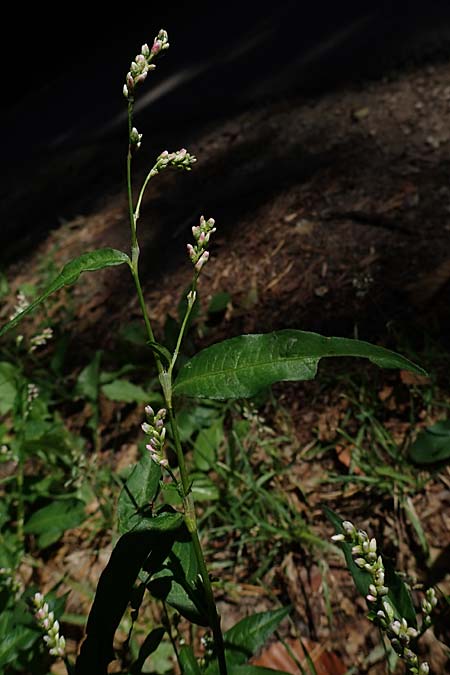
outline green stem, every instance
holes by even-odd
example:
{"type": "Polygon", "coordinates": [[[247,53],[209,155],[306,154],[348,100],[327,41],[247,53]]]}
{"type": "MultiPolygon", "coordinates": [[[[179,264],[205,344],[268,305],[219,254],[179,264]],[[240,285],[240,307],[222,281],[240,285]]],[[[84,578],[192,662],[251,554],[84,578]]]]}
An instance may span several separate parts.
{"type": "Polygon", "coordinates": [[[150,179],[155,175],[153,172],[155,169],[156,165],[153,166],[151,170],[148,174],[143,184],[139,194],[136,206],[135,212],[135,216],[134,216],[136,223],[139,218],[140,214],[140,209],[144,193],[150,179]]]}
{"type": "Polygon", "coordinates": [[[212,587],[201,545],[199,538],[193,496],[192,498],[191,486],[185,462],[178,428],[173,409],[171,405],[168,408],[169,416],[180,473],[183,495],[184,517],[187,528],[191,535],[193,545],[200,574],[203,584],[207,605],[209,623],[212,630],[215,643],[220,674],[227,675],[227,667],[225,657],[225,650],[222,631],[220,624],[220,617],[217,611],[212,587]]]}
{"type": "Polygon", "coordinates": [[[24,543],[24,526],[25,514],[23,494],[24,478],[24,462],[22,438],[19,441],[18,461],[17,472],[17,495],[18,493],[17,502],[17,536],[22,546],[24,543]]]}
{"type": "Polygon", "coordinates": [[[128,142],[127,165],[127,187],[128,203],[131,232],[131,236],[132,250],[138,248],[137,244],[136,225],[133,206],[133,199],[131,175],[131,170],[132,152],[130,140],[132,124],[133,105],[134,101],[131,97],[128,101],[128,136],[129,142],[128,142]]]}
{"type": "MultiPolygon", "coordinates": [[[[136,288],[140,306],[143,316],[148,337],[151,342],[155,342],[154,336],[143,293],[138,271],[138,258],[139,254],[138,251],[135,255],[135,260],[132,261],[131,269],[136,288]]],[[[154,354],[156,361],[159,374],[162,372],[162,366],[159,358],[157,354],[154,354]]]]}
{"type": "Polygon", "coordinates": [[[195,297],[198,274],[194,278],[192,285],[191,292],[194,296],[194,300],[190,302],[188,298],[188,304],[186,312],[181,326],[172,358],[168,371],[171,376],[180,351],[181,345],[185,332],[191,312],[195,303],[195,297]]]}
{"type": "Polygon", "coordinates": [[[181,672],[183,672],[175,639],[172,633],[170,618],[168,612],[166,602],[162,601],[163,610],[165,618],[165,623],[166,623],[165,627],[170,641],[179,667],[181,672]]]}
{"type": "MultiPolygon", "coordinates": [[[[175,418],[172,403],[171,374],[177,358],[187,323],[193,304],[188,308],[182,324],[175,349],[168,372],[164,370],[158,354],[154,353],[156,363],[163,389],[176,451],[181,481],[181,489],[183,498],[184,518],[188,531],[190,532],[206,598],[209,622],[213,633],[217,653],[220,675],[227,675],[227,670],[223,637],[220,625],[220,617],[217,611],[212,588],[198,534],[194,501],[192,495],[190,481],[186,466],[178,426],[175,418]]],[[[151,324],[144,298],[138,270],[139,248],[137,237],[136,224],[143,195],[146,187],[151,177],[151,171],[147,177],[139,195],[136,211],[133,207],[133,201],[131,179],[131,163],[132,157],[131,146],[129,142],[127,161],[127,185],[130,223],[131,231],[131,269],[148,337],[151,342],[155,341],[151,324]]],[[[132,126],[133,100],[128,101],[128,124],[130,137],[132,126]]],[[[194,291],[197,278],[194,276],[193,289],[194,291]]]]}

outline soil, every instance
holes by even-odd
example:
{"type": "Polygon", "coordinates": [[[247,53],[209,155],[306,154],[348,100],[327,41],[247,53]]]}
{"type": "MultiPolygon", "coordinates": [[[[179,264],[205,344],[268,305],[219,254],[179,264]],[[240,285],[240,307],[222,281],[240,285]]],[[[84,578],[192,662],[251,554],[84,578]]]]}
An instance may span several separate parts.
{"type": "MultiPolygon", "coordinates": [[[[189,175],[162,174],[145,201],[140,221],[141,267],[146,300],[158,335],[162,335],[167,315],[176,316],[181,293],[191,280],[184,247],[200,214],[217,219],[217,232],[199,289],[203,310],[218,291],[231,295],[225,312],[195,336],[197,348],[240,333],[263,332],[289,327],[369,340],[394,348],[404,347],[416,360],[429,359],[429,346],[443,357],[433,362],[436,397],[448,402],[450,252],[450,68],[448,63],[405,68],[364,83],[353,83],[316,96],[288,96],[250,108],[191,135],[189,148],[200,160],[189,175]]],[[[277,386],[274,391],[290,420],[291,443],[282,447],[282,452],[298,458],[287,493],[298,480],[307,499],[298,501],[299,511],[325,541],[332,534],[319,506],[325,502],[344,516],[398,544],[398,559],[412,576],[425,582],[434,572],[443,589],[448,588],[450,474],[444,466],[410,500],[430,540],[431,561],[420,560],[415,554],[417,541],[404,522],[396,522],[396,499],[386,498],[377,503],[364,489],[334,490],[319,481],[330,470],[348,473],[350,447],[340,444],[336,430],[346,413],[340,384],[330,383],[344,368],[326,365],[324,384],[277,386]],[[334,448],[312,463],[308,450],[318,439],[334,448]]],[[[317,559],[300,548],[286,552],[264,581],[276,597],[293,605],[294,623],[321,674],[335,675],[355,665],[355,673],[381,674],[386,671],[377,633],[364,618],[365,610],[338,555],[326,552],[327,573],[317,559]],[[334,616],[332,628],[327,620],[326,582],[334,616]]],[[[34,251],[5,270],[13,288],[36,280],[51,259],[58,267],[79,253],[105,245],[127,250],[127,209],[123,188],[98,193],[95,207],[85,211],[81,202],[78,215],[49,233],[34,251]]],[[[120,349],[112,330],[140,317],[127,270],[119,268],[85,276],[69,293],[73,301],[73,317],[61,329],[70,336],[75,374],[95,349],[120,349]]],[[[107,535],[96,553],[76,535],[67,535],[48,566],[47,585],[66,572],[94,586],[110,552],[107,535]]],[[[401,406],[401,392],[428,382],[405,380],[405,374],[376,373],[377,396],[385,406],[385,420],[399,440],[412,433],[406,404],[401,406]]],[[[235,590],[221,593],[220,606],[225,628],[250,610],[273,607],[271,594],[248,581],[242,568],[229,576],[235,590]]],[[[134,461],[139,411],[126,409],[119,451],[115,453],[108,423],[113,414],[104,403],[102,455],[113,463],[134,461]]],[[[434,674],[448,672],[449,665],[440,638],[444,639],[445,622],[424,647],[434,674]]],[[[258,664],[295,671],[276,641],[260,656],[258,664]]],[[[415,425],[424,426],[439,414],[433,406],[418,410],[415,425]]],[[[69,611],[87,611],[90,602],[77,593],[69,600],[69,611]]],[[[266,423],[278,433],[281,424],[272,407],[265,406],[266,423]]],[[[145,164],[143,156],[137,163],[141,178],[145,164]]],[[[72,427],[81,425],[74,415],[72,427]]]]}

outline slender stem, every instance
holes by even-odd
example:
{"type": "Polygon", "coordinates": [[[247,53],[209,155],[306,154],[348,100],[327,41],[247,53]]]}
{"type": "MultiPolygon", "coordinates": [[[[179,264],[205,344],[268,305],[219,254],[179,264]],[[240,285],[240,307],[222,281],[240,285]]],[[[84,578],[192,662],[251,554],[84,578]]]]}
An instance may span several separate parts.
{"type": "Polygon", "coordinates": [[[155,174],[153,173],[156,167],[156,164],[150,171],[147,176],[143,184],[139,194],[137,202],[135,212],[135,216],[134,216],[136,223],[139,218],[140,214],[140,209],[144,193],[149,181],[155,174]]]}
{"type": "MultiPolygon", "coordinates": [[[[172,358],[168,371],[170,375],[171,375],[177,359],[185,332],[188,321],[192,310],[195,303],[195,294],[194,296],[194,300],[190,302],[188,298],[188,304],[186,312],[181,326],[172,358]]],[[[196,293],[196,289],[198,274],[194,278],[192,285],[191,293],[194,294],[196,293]]]]}
{"type": "Polygon", "coordinates": [[[128,137],[127,170],[127,185],[128,203],[131,232],[131,242],[133,251],[137,246],[136,224],[133,207],[133,199],[131,175],[131,168],[132,152],[130,139],[132,127],[132,123],[133,105],[134,101],[131,97],[128,101],[128,137]]]}
{"type": "Polygon", "coordinates": [[[16,477],[17,491],[17,536],[22,546],[24,542],[24,526],[25,514],[23,494],[24,476],[24,468],[23,445],[22,439],[23,433],[20,434],[18,455],[17,478],[16,477]]]}
{"type": "MultiPolygon", "coordinates": [[[[147,333],[148,337],[151,342],[155,342],[154,334],[152,329],[150,320],[144,298],[142,288],[139,277],[138,268],[138,259],[136,258],[132,263],[132,273],[136,288],[138,296],[140,307],[142,312],[147,333]]],[[[159,373],[163,372],[162,371],[162,366],[159,358],[157,354],[154,354],[156,361],[159,373]]]]}
{"type": "Polygon", "coordinates": [[[220,624],[220,617],[217,611],[212,587],[198,534],[194,502],[192,496],[191,487],[182,449],[179,432],[173,409],[171,405],[168,408],[171,427],[180,471],[181,483],[183,491],[183,495],[184,517],[187,528],[190,532],[200,574],[203,584],[207,605],[209,622],[212,630],[217,653],[220,675],[227,675],[227,667],[225,657],[225,651],[223,637],[220,624]]]}
{"type": "Polygon", "coordinates": [[[174,637],[172,633],[170,618],[168,612],[166,602],[162,601],[163,610],[165,618],[165,623],[166,623],[165,627],[170,641],[175,654],[176,659],[178,664],[180,668],[180,672],[183,672],[178,651],[176,642],[174,637]]]}
{"type": "MultiPolygon", "coordinates": [[[[213,632],[217,653],[220,675],[227,675],[227,670],[223,638],[220,625],[220,617],[217,611],[211,584],[198,534],[194,502],[192,494],[190,481],[186,466],[178,427],[173,410],[172,401],[171,374],[177,358],[193,303],[188,307],[182,324],[175,349],[168,372],[165,372],[158,354],[154,353],[156,363],[161,382],[168,411],[180,473],[184,512],[184,518],[187,529],[190,532],[206,598],[210,626],[213,632]]],[[[131,178],[131,162],[132,158],[131,145],[129,142],[127,160],[127,185],[132,248],[131,269],[137,292],[140,306],[149,340],[154,343],[154,335],[145,302],[138,272],[139,248],[136,229],[136,224],[143,195],[152,173],[148,174],[139,195],[136,210],[133,209],[133,200],[131,178]]],[[[133,99],[128,101],[128,125],[130,138],[132,127],[133,99]]],[[[195,276],[192,289],[194,290],[197,279],[195,276]]]]}
{"type": "Polygon", "coordinates": [[[210,625],[212,628],[219,668],[220,675],[227,675],[227,666],[225,656],[225,648],[221,626],[221,622],[220,615],[218,614],[213,592],[198,534],[197,528],[191,535],[194,548],[200,573],[203,583],[208,609],[210,625]]]}

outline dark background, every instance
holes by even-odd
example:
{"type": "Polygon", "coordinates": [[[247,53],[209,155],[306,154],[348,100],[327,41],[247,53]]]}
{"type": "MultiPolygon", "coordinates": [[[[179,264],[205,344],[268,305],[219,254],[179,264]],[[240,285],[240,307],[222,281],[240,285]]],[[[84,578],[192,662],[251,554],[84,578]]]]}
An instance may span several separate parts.
{"type": "Polygon", "coordinates": [[[150,43],[161,26],[168,30],[171,46],[141,96],[134,123],[145,133],[149,151],[159,152],[163,147],[188,144],[191,134],[206,125],[257,102],[299,94],[305,96],[352,81],[382,76],[384,70],[403,67],[417,61],[447,58],[450,51],[450,7],[448,1],[420,2],[353,2],[281,0],[277,2],[230,2],[150,3],[110,6],[73,4],[51,9],[38,6],[10,8],[4,22],[7,40],[2,45],[3,78],[5,98],[0,115],[2,135],[2,171],[0,219],[0,261],[7,262],[10,256],[33,245],[48,229],[57,226],[61,212],[67,219],[88,206],[101,192],[117,184],[123,174],[123,154],[115,147],[126,142],[123,135],[125,107],[121,91],[128,65],[144,41],[150,43]]]}

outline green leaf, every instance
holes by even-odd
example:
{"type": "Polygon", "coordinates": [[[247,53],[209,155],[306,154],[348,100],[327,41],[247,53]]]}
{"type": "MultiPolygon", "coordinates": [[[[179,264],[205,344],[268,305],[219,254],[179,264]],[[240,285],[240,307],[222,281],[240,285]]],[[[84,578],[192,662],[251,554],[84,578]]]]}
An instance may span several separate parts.
{"type": "Polygon", "coordinates": [[[81,273],[88,271],[96,271],[107,267],[119,265],[125,263],[131,266],[131,261],[126,253],[110,248],[104,248],[83,254],[65,265],[58,276],[54,279],[41,295],[35,300],[22,312],[3,326],[0,330],[0,337],[15,326],[27,315],[33,311],[52,294],[65,286],[75,283],[79,277],[81,273]]]}
{"type": "Polygon", "coordinates": [[[262,647],[268,638],[282,621],[290,612],[291,607],[283,607],[275,610],[259,613],[250,616],[243,619],[236,624],[224,634],[224,640],[226,652],[226,661],[231,667],[242,665],[262,647]]]}
{"type": "Polygon", "coordinates": [[[212,297],[209,304],[208,309],[208,313],[220,313],[225,311],[228,305],[231,300],[231,295],[227,292],[219,292],[212,297]]]}
{"type": "Polygon", "coordinates": [[[450,458],[450,420],[445,420],[439,422],[432,426],[427,428],[420,432],[417,438],[411,446],[409,450],[409,455],[413,462],[420,464],[430,464],[447,460],[450,458]]]}
{"type": "Polygon", "coordinates": [[[231,665],[228,669],[228,675],[289,675],[284,671],[280,671],[275,669],[259,666],[248,664],[242,665],[231,665]]]}
{"type": "Polygon", "coordinates": [[[118,527],[121,534],[140,526],[143,521],[147,522],[149,515],[151,518],[151,506],[157,495],[159,490],[159,482],[161,478],[161,468],[151,458],[147,450],[140,460],[134,467],[120,494],[118,502],[118,527]]]}
{"type": "Polygon", "coordinates": [[[417,627],[417,620],[416,613],[410,591],[401,577],[396,571],[391,561],[383,558],[383,562],[385,567],[385,583],[389,590],[387,597],[390,601],[394,611],[395,618],[399,620],[405,618],[409,626],[417,627]]]}
{"type": "Polygon", "coordinates": [[[165,601],[191,622],[204,626],[208,626],[208,619],[205,599],[199,576],[198,564],[190,535],[184,526],[177,533],[177,538],[167,559],[161,570],[154,574],[147,584],[147,588],[154,597],[165,601]]]}
{"type": "Polygon", "coordinates": [[[97,351],[93,359],[80,373],[77,379],[76,388],[78,393],[92,402],[96,402],[98,398],[100,370],[100,364],[102,353],[101,351],[97,351]]]}
{"type": "Polygon", "coordinates": [[[132,402],[147,403],[152,396],[141,387],[123,379],[116,379],[110,383],[104,384],[101,388],[102,392],[111,400],[119,402],[132,403],[132,402]]]}
{"type": "Polygon", "coordinates": [[[6,361],[0,362],[0,414],[3,415],[13,409],[17,393],[17,381],[19,376],[19,372],[16,366],[6,361]]]}
{"type": "Polygon", "coordinates": [[[55,501],[33,513],[26,523],[24,529],[25,533],[30,533],[38,535],[38,543],[39,547],[44,548],[50,545],[59,539],[65,531],[76,527],[86,520],[86,515],[84,503],[76,499],[71,498],[62,500],[55,501]]]}
{"type": "Polygon", "coordinates": [[[135,662],[131,665],[130,670],[131,675],[140,675],[145,662],[149,655],[155,652],[159,646],[166,632],[166,628],[159,626],[149,633],[140,647],[138,656],[135,662]]]}
{"type": "Polygon", "coordinates": [[[199,665],[195,657],[192,647],[189,645],[183,645],[179,652],[179,659],[183,675],[201,675],[201,670],[199,665]]]}
{"type": "Polygon", "coordinates": [[[170,365],[172,358],[170,351],[165,347],[157,342],[153,341],[149,341],[148,344],[155,355],[156,354],[163,361],[168,365],[170,365]]]}
{"type": "Polygon", "coordinates": [[[220,495],[217,485],[206,475],[202,473],[191,473],[192,485],[192,493],[195,501],[214,501],[219,499],[220,495]]]}
{"type": "Polygon", "coordinates": [[[224,437],[223,424],[223,417],[218,417],[209,428],[201,430],[198,435],[194,444],[193,457],[196,467],[202,471],[207,471],[215,464],[218,448],[224,437]]]}
{"type": "Polygon", "coordinates": [[[167,556],[173,544],[173,533],[167,532],[163,535],[157,529],[150,531],[133,531],[122,536],[118,541],[105,568],[100,577],[94,601],[89,616],[86,629],[86,638],[83,643],[76,664],[76,675],[87,675],[91,673],[98,675],[107,675],[108,664],[114,657],[113,643],[115,633],[127,606],[132,597],[133,587],[139,572],[144,567],[150,574],[161,567],[162,562],[167,556]]]}
{"type": "Polygon", "coordinates": [[[266,334],[242,335],[216,344],[201,351],[182,367],[176,380],[173,390],[175,394],[197,397],[224,399],[253,396],[263,389],[278,381],[309,380],[315,377],[321,357],[342,356],[366,357],[380,367],[399,368],[419,374],[424,374],[424,370],[402,356],[382,347],[372,345],[366,342],[344,338],[331,338],[312,333],[295,330],[283,330],[266,334]]]}

